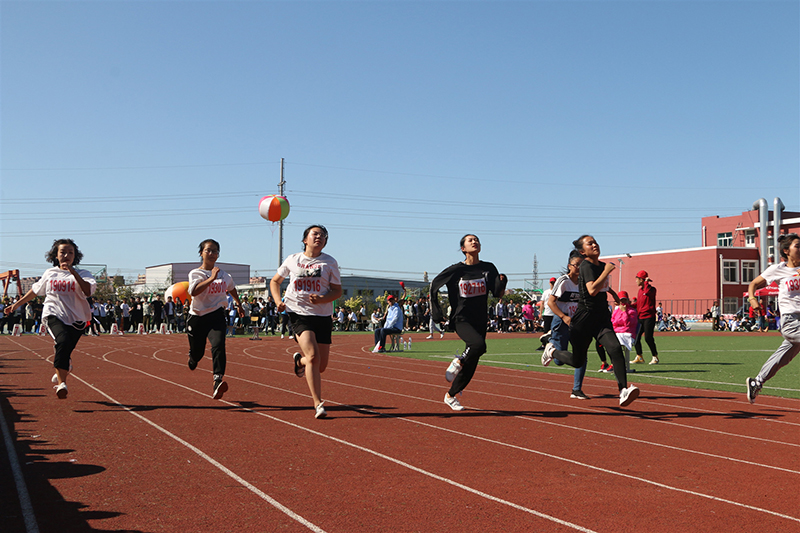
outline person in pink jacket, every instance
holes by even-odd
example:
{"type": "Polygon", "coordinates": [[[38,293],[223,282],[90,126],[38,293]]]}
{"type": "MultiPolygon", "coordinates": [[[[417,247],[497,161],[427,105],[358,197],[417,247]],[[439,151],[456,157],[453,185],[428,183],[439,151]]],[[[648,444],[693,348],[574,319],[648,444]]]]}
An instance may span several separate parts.
{"type": "Polygon", "coordinates": [[[611,320],[617,337],[625,353],[625,360],[627,369],[630,373],[630,362],[629,355],[636,337],[638,326],[638,314],[635,306],[631,306],[627,291],[620,291],[618,295],[620,302],[613,312],[611,320]]]}

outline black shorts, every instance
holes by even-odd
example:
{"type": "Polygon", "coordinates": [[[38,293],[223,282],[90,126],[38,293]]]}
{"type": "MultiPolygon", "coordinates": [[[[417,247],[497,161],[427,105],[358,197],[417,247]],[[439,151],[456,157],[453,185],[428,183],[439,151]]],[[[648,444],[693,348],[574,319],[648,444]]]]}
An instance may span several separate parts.
{"type": "Polygon", "coordinates": [[[332,342],[332,334],[333,324],[331,316],[301,315],[290,312],[288,314],[294,335],[298,336],[305,331],[311,331],[315,333],[317,343],[330,345],[332,342]]]}

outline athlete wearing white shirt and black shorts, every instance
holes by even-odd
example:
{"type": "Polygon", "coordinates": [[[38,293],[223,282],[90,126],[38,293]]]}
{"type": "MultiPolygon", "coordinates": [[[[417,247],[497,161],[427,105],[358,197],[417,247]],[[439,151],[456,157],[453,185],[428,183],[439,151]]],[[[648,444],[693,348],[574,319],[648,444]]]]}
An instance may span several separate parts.
{"type": "Polygon", "coordinates": [[[332,326],[333,302],[342,295],[341,279],[337,260],[322,251],[328,241],[328,233],[324,226],[312,225],[305,229],[303,236],[304,251],[289,255],[270,282],[270,291],[279,313],[287,311],[294,337],[301,351],[294,354],[294,372],[299,377],[305,377],[314,403],[316,419],[328,416],[321,397],[321,374],[327,367],[332,339],[332,326]],[[281,298],[281,285],[288,276],[289,282],[285,295],[281,298]]]}
{"type": "Polygon", "coordinates": [[[219,243],[211,238],[200,243],[199,250],[202,261],[200,268],[190,271],[188,292],[192,298],[186,326],[190,350],[188,364],[190,370],[194,370],[205,353],[206,339],[211,345],[213,376],[214,383],[212,397],[219,400],[228,389],[228,384],[224,380],[226,365],[226,321],[227,294],[230,293],[235,303],[239,316],[243,314],[240,301],[231,276],[215,266],[220,250],[219,243]]]}
{"type": "Polygon", "coordinates": [[[773,377],[781,368],[789,363],[800,351],[800,237],[793,232],[779,237],[779,250],[784,262],[769,267],[760,275],[750,283],[748,291],[750,304],[756,312],[761,308],[755,293],[756,289],[777,280],[779,288],[778,301],[781,317],[780,331],[784,339],[778,349],[768,358],[755,378],[746,378],[747,399],[753,404],[764,383],[773,377]]]}
{"type": "Polygon", "coordinates": [[[74,268],[81,260],[83,255],[72,239],[61,239],[55,241],[45,257],[54,267],[47,270],[25,295],[12,305],[5,308],[5,313],[10,314],[37,296],[45,296],[43,311],[43,321],[55,343],[54,366],[57,372],[53,377],[57,398],[62,399],[67,397],[66,379],[70,371],[72,353],[92,317],[91,309],[87,299],[93,294],[96,288],[96,282],[89,271],[74,268]]]}

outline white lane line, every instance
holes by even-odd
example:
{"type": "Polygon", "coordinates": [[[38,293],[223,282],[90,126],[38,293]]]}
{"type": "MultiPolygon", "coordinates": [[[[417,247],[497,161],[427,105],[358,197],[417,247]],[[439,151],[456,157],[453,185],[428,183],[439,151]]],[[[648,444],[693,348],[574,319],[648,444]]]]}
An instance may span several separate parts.
{"type": "MultiPolygon", "coordinates": [[[[539,455],[571,464],[655,486],[663,489],[691,495],[771,515],[800,523],[800,518],[703,493],[668,485],[655,481],[599,467],[578,461],[499,441],[476,435],[460,432],[404,417],[398,417],[370,410],[342,404],[326,399],[327,402],[345,406],[354,410],[396,419],[433,429],[450,433],[469,438],[539,455]]],[[[340,443],[353,447],[397,463],[417,471],[417,468],[374,451],[282,420],[273,416],[253,411],[257,415],[265,417],[340,443]]],[[[648,442],[595,431],[572,427],[520,415],[512,415],[516,418],[542,423],[579,431],[587,431],[605,436],[622,438],[643,444],[648,444],[648,442]]],[[[427,402],[433,402],[433,400],[343,383],[326,379],[326,383],[334,383],[381,394],[387,394],[427,402]]],[[[738,462],[761,468],[770,468],[800,475],[799,472],[761,464],[689,450],[685,452],[738,462]]],[[[237,378],[256,385],[264,386],[259,382],[237,378]]],[[[464,488],[463,486],[453,481],[447,480],[448,483],[464,488]]],[[[427,475],[439,479],[438,475],[421,471],[427,475]]],[[[660,446],[672,449],[684,450],[664,445],[660,446]]],[[[269,386],[268,388],[279,390],[281,388],[269,386]]],[[[502,412],[490,411],[506,416],[502,412]]],[[[153,376],[166,382],[170,381],[153,376]]],[[[469,489],[471,493],[475,489],[469,489]]],[[[508,503],[513,506],[517,504],[508,503]]],[[[230,405],[241,407],[235,404],[230,405]]]]}
{"type": "Polygon", "coordinates": [[[5,418],[4,414],[0,411],[0,427],[2,431],[5,445],[7,449],[7,453],[14,480],[27,533],[38,533],[39,530],[36,518],[16,452],[15,444],[5,418]]]}
{"type": "MultiPolygon", "coordinates": [[[[271,420],[335,442],[375,456],[431,478],[448,484],[488,500],[499,503],[584,533],[597,533],[581,526],[491,495],[428,471],[366,447],[301,426],[265,413],[242,407],[241,405],[223,400],[219,400],[220,402],[271,420]]],[[[199,394],[207,398],[208,395],[167,379],[149,373],[108,359],[104,357],[105,361],[142,374],[152,378],[199,394]]],[[[122,407],[168,434],[172,436],[171,434],[118,402],[112,400],[122,407]]],[[[234,378],[258,385],[263,385],[258,382],[239,378],[234,378]]],[[[274,387],[269,387],[277,390],[287,392],[294,392],[274,387]]],[[[189,443],[185,444],[195,450],[189,443]]],[[[229,375],[225,376],[229,379],[233,377],[229,375]]],[[[332,401],[330,403],[342,405],[332,401]]],[[[98,390],[100,394],[106,395],[98,390]]],[[[207,460],[214,461],[209,458],[207,460]]]]}

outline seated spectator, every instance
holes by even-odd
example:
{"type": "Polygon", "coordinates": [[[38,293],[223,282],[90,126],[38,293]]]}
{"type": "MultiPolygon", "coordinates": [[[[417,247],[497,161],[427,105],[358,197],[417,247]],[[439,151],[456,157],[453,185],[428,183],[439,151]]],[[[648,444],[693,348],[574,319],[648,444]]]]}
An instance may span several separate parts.
{"type": "Polygon", "coordinates": [[[390,294],[387,298],[388,307],[384,327],[376,329],[374,333],[375,347],[372,353],[385,353],[386,336],[402,333],[404,316],[403,311],[397,301],[395,296],[390,294]]]}

